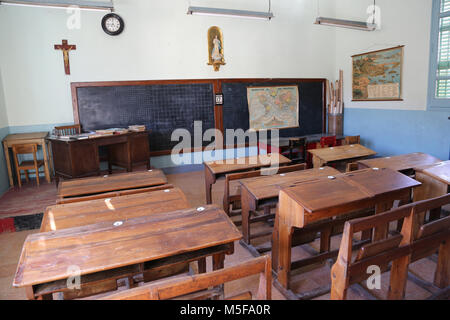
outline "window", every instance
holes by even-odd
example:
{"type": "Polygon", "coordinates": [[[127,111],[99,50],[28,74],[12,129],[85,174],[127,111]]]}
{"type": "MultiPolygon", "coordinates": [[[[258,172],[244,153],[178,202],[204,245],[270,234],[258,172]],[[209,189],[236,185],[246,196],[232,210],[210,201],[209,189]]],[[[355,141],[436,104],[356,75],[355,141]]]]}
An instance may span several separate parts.
{"type": "Polygon", "coordinates": [[[433,0],[431,35],[430,58],[429,84],[428,89],[428,108],[433,109],[450,108],[450,0],[433,0]]]}

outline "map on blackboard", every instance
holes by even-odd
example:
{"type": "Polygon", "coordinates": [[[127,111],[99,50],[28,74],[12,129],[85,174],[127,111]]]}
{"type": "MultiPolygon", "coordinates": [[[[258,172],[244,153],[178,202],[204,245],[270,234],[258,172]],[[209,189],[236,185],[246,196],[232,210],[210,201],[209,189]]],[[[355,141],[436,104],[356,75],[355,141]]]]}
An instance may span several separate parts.
{"type": "Polygon", "coordinates": [[[247,87],[247,93],[249,113],[250,130],[264,130],[288,128],[299,127],[299,95],[297,86],[281,86],[279,87],[247,87]]]}
{"type": "Polygon", "coordinates": [[[353,96],[353,100],[361,100],[365,101],[370,100],[378,101],[383,100],[396,100],[401,99],[402,62],[403,56],[403,47],[396,47],[389,49],[381,50],[353,56],[353,81],[352,86],[353,96]]]}

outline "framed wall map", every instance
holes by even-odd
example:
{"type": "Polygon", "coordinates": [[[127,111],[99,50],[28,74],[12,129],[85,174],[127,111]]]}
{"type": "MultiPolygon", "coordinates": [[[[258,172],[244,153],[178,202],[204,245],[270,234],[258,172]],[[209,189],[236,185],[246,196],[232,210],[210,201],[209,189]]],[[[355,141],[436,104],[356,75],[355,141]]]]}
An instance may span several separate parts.
{"type": "Polygon", "coordinates": [[[248,105],[249,111],[249,127],[251,131],[277,129],[299,127],[299,101],[298,86],[274,86],[272,87],[248,87],[247,90],[248,105]]]}
{"type": "Polygon", "coordinates": [[[404,46],[397,47],[360,54],[352,56],[352,93],[353,101],[402,101],[402,82],[403,52],[404,46]]]}

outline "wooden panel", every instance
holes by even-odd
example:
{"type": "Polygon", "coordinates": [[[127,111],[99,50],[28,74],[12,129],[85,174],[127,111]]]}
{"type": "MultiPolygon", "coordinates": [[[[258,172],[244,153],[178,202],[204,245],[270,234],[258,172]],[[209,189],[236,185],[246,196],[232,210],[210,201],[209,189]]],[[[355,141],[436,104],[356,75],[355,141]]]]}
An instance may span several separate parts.
{"type": "Polygon", "coordinates": [[[100,199],[104,199],[128,195],[135,194],[150,192],[160,190],[171,189],[175,187],[171,184],[158,185],[160,186],[142,188],[136,189],[131,189],[109,192],[92,195],[77,197],[61,198],[57,199],[56,204],[65,204],[79,202],[94,200],[100,199]]]}
{"type": "Polygon", "coordinates": [[[335,147],[328,148],[324,148],[309,150],[307,151],[319,158],[326,163],[328,162],[344,160],[357,158],[371,156],[376,154],[376,152],[361,145],[356,144],[354,145],[347,145],[335,147]]]}
{"type": "Polygon", "coordinates": [[[442,161],[432,156],[424,153],[416,152],[418,153],[414,153],[396,156],[390,157],[378,158],[366,160],[361,160],[357,162],[365,167],[372,168],[376,167],[379,168],[388,168],[399,171],[409,170],[419,166],[427,165],[442,161]]]}
{"type": "Polygon", "coordinates": [[[320,168],[317,168],[281,174],[264,176],[253,178],[244,179],[240,180],[241,184],[258,200],[276,197],[281,189],[296,184],[316,179],[318,177],[338,175],[340,172],[334,168],[328,167],[324,167],[320,168]]]}
{"type": "Polygon", "coordinates": [[[370,197],[367,193],[363,191],[357,186],[348,182],[342,177],[336,177],[333,179],[329,179],[325,178],[303,183],[295,187],[288,188],[281,190],[284,192],[306,210],[310,212],[320,211],[358,201],[366,199],[370,197]]]}
{"type": "Polygon", "coordinates": [[[277,164],[281,165],[290,163],[292,161],[282,155],[274,153],[270,155],[254,156],[242,158],[230,159],[221,161],[209,162],[203,163],[210,169],[213,174],[220,174],[232,172],[243,171],[255,168],[270,166],[277,164]],[[264,160],[267,159],[267,162],[264,160]]]}
{"type": "Polygon", "coordinates": [[[415,168],[416,172],[420,172],[429,176],[445,184],[450,185],[450,160],[443,162],[439,162],[435,164],[423,167],[417,167],[415,168]]]}
{"type": "Polygon", "coordinates": [[[137,172],[109,175],[98,177],[87,178],[61,182],[58,189],[58,197],[68,197],[92,194],[100,193],[119,190],[131,189],[161,185],[167,183],[167,179],[162,171],[154,169],[156,170],[137,172]]]}
{"type": "Polygon", "coordinates": [[[373,197],[395,191],[416,187],[420,185],[420,183],[413,179],[396,171],[389,169],[383,168],[378,170],[366,169],[367,170],[354,171],[345,175],[345,179],[359,186],[363,190],[373,197]]]}
{"type": "Polygon", "coordinates": [[[243,237],[222,209],[215,206],[206,206],[202,212],[194,208],[167,213],[162,213],[126,220],[119,226],[115,226],[109,221],[86,226],[30,235],[25,241],[13,285],[17,287],[28,286],[62,279],[69,278],[68,267],[75,265],[79,267],[82,275],[121,267],[167,257],[182,253],[233,242],[243,237]]]}
{"type": "Polygon", "coordinates": [[[167,212],[188,208],[190,205],[183,192],[177,188],[169,189],[116,197],[112,198],[79,202],[61,205],[50,206],[45,211],[41,227],[41,232],[46,232],[92,224],[100,222],[124,220],[156,213],[167,212]]]}

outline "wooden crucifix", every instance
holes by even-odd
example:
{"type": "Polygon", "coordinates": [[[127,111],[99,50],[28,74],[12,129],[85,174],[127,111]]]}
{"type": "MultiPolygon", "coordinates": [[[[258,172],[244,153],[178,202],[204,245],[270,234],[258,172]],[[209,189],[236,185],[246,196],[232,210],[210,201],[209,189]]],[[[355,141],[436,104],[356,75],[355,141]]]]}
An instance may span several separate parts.
{"type": "Polygon", "coordinates": [[[55,50],[62,50],[63,54],[64,64],[65,74],[70,75],[70,70],[69,55],[69,51],[74,50],[76,50],[76,45],[69,45],[67,40],[62,40],[62,44],[60,46],[59,44],[55,45],[54,46],[55,50]]]}

